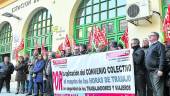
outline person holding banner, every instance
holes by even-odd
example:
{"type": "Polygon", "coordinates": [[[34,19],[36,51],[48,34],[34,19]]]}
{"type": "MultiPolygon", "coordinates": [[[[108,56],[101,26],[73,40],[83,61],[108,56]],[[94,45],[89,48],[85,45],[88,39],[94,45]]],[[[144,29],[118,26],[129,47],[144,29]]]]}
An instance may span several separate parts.
{"type": "Polygon", "coordinates": [[[149,75],[151,82],[152,87],[154,96],[164,96],[164,82],[165,84],[164,76],[164,72],[166,64],[165,61],[165,46],[161,43],[158,41],[159,37],[159,34],[156,32],[151,32],[149,36],[150,46],[147,51],[147,53],[145,57],[145,64],[147,69],[149,73],[149,75]]]}
{"type": "Polygon", "coordinates": [[[117,50],[118,50],[118,45],[116,41],[112,41],[111,43],[110,41],[109,48],[110,51],[117,50]]]}
{"type": "Polygon", "coordinates": [[[146,70],[144,62],[145,55],[144,50],[140,47],[140,43],[139,39],[135,38],[133,40],[132,38],[131,45],[132,49],[134,50],[133,53],[133,57],[134,67],[135,75],[134,73],[135,77],[135,90],[136,88],[135,92],[137,95],[138,96],[146,96],[146,83],[145,72],[146,70]]]}
{"type": "Polygon", "coordinates": [[[80,51],[79,46],[75,46],[73,50],[73,56],[77,56],[80,55],[80,51]]]}
{"type": "Polygon", "coordinates": [[[72,56],[71,47],[66,47],[65,50],[65,57],[69,57],[72,56]]]}
{"type": "Polygon", "coordinates": [[[87,54],[87,48],[85,44],[81,44],[79,47],[80,51],[81,56],[82,55],[87,54]]]}
{"type": "Polygon", "coordinates": [[[119,50],[123,49],[123,45],[122,44],[118,44],[117,46],[118,50],[119,50]]]}

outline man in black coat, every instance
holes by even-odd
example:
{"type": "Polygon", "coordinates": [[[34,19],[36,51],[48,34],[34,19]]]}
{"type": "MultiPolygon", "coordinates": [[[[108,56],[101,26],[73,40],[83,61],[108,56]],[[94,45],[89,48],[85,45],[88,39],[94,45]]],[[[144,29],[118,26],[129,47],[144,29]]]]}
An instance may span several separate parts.
{"type": "Polygon", "coordinates": [[[151,34],[149,36],[150,46],[147,51],[147,53],[145,57],[145,63],[147,70],[149,73],[149,75],[151,82],[154,96],[164,96],[164,75],[163,77],[164,72],[165,64],[166,66],[165,59],[165,46],[161,43],[158,41],[159,37],[159,34],[156,32],[151,32],[151,34]]]}
{"type": "Polygon", "coordinates": [[[167,65],[166,66],[168,67],[165,68],[166,72],[165,73],[165,78],[166,82],[165,85],[165,92],[166,96],[170,96],[170,41],[166,41],[165,44],[166,44],[165,53],[165,59],[166,57],[165,61],[167,65]]]}
{"type": "Polygon", "coordinates": [[[4,63],[3,61],[0,65],[0,92],[1,92],[4,80],[6,84],[6,87],[7,93],[10,93],[10,86],[11,74],[13,73],[14,69],[14,68],[13,64],[9,62],[9,57],[7,56],[4,57],[4,63]]]}
{"type": "Polygon", "coordinates": [[[135,77],[135,90],[136,88],[135,92],[137,95],[138,96],[146,96],[146,85],[145,72],[146,70],[144,62],[145,55],[144,51],[140,46],[140,42],[137,38],[133,38],[135,39],[132,39],[131,43],[131,47],[132,47],[134,51],[133,50],[133,55],[134,69],[135,73],[134,71],[135,75],[134,73],[135,77]]]}

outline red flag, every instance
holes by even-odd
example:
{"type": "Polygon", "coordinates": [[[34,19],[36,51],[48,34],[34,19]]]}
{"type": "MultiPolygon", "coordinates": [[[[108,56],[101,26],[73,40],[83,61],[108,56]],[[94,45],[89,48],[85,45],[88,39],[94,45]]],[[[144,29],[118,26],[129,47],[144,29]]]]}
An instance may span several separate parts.
{"type": "Polygon", "coordinates": [[[163,32],[165,32],[164,36],[165,34],[165,40],[167,40],[165,41],[170,40],[170,32],[167,31],[170,30],[170,5],[168,5],[168,7],[167,11],[163,24],[163,32]]]}
{"type": "Polygon", "coordinates": [[[102,43],[103,48],[104,47],[108,45],[108,43],[106,35],[106,29],[107,28],[103,27],[99,37],[99,39],[102,43]]]}
{"type": "Polygon", "coordinates": [[[63,41],[58,47],[59,52],[60,51],[64,50],[64,46],[63,41]]]}
{"type": "Polygon", "coordinates": [[[99,39],[98,34],[100,34],[100,28],[95,26],[94,31],[93,37],[95,45],[96,45],[97,48],[100,42],[99,39]]]}
{"type": "Polygon", "coordinates": [[[70,47],[70,41],[68,37],[68,35],[66,35],[65,40],[65,47],[70,47]]]}
{"type": "Polygon", "coordinates": [[[36,44],[34,50],[33,54],[36,55],[34,54],[38,54],[38,44],[36,44]]]}
{"type": "Polygon", "coordinates": [[[88,41],[88,47],[87,45],[88,49],[90,49],[92,48],[92,45],[93,33],[91,32],[89,32],[88,41]]]}
{"type": "Polygon", "coordinates": [[[124,33],[121,37],[121,39],[124,43],[126,48],[128,48],[128,29],[127,27],[124,33]]]}
{"type": "Polygon", "coordinates": [[[108,45],[108,42],[106,36],[106,31],[105,27],[101,29],[103,30],[101,31],[99,27],[97,29],[95,26],[94,39],[95,43],[98,48],[99,43],[101,43],[101,45],[99,46],[104,47],[108,45]]]}
{"type": "Polygon", "coordinates": [[[18,52],[24,49],[24,39],[22,39],[19,45],[18,44],[18,48],[17,46],[14,51],[15,51],[15,57],[18,62],[18,56],[19,58],[18,52]]]}
{"type": "Polygon", "coordinates": [[[105,38],[106,40],[106,27],[104,27],[106,26],[102,27],[102,31],[101,32],[105,38]]]}
{"type": "Polygon", "coordinates": [[[43,55],[47,54],[46,53],[46,50],[43,42],[41,49],[42,56],[43,55]]]}
{"type": "Polygon", "coordinates": [[[24,50],[24,39],[22,39],[17,49],[18,51],[18,52],[22,50],[23,48],[24,50]]]}
{"type": "Polygon", "coordinates": [[[14,51],[15,53],[15,58],[17,62],[19,57],[18,53],[18,49],[17,47],[14,51]]]}

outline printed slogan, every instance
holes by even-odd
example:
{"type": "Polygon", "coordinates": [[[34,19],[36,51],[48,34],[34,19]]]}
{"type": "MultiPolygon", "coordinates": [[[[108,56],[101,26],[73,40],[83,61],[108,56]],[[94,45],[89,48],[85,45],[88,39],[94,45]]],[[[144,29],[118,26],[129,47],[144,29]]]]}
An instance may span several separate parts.
{"type": "Polygon", "coordinates": [[[123,49],[125,50],[120,50],[107,52],[91,54],[84,55],[65,58],[56,59],[52,60],[52,67],[54,95],[57,96],[135,96],[134,74],[134,68],[131,55],[131,51],[127,49],[123,49]]]}

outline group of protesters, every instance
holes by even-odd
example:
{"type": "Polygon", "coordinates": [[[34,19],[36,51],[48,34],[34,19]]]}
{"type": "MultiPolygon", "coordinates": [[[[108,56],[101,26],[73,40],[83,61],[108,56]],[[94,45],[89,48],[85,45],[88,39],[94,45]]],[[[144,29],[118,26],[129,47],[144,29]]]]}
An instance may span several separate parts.
{"type": "Polygon", "coordinates": [[[142,45],[140,48],[140,42],[138,38],[133,38],[131,41],[131,46],[133,50],[133,56],[135,79],[135,89],[137,96],[170,96],[170,41],[164,41],[165,45],[162,43],[158,41],[159,37],[159,34],[156,32],[151,32],[148,37],[148,39],[146,38],[142,41],[142,45]]]}
{"type": "Polygon", "coordinates": [[[111,50],[116,50],[123,49],[123,46],[115,41],[111,41],[113,42],[110,42],[109,47],[99,47],[93,50],[89,50],[86,45],[83,44],[74,46],[75,47],[66,47],[62,50],[60,50],[60,54],[59,54],[55,52],[46,52],[45,54],[41,54],[37,51],[39,50],[34,50],[32,56],[29,56],[29,54],[25,54],[24,56],[19,56],[17,62],[15,66],[9,61],[9,57],[7,56],[4,57],[4,61],[0,64],[0,93],[3,85],[4,80],[6,82],[7,92],[10,93],[10,87],[11,73],[12,75],[14,71],[16,71],[15,80],[17,83],[16,94],[23,94],[27,93],[27,95],[26,96],[32,95],[37,96],[41,95],[42,96],[52,96],[54,95],[53,90],[52,75],[51,60],[57,58],[61,58],[65,57],[76,56],[85,54],[89,54],[93,52],[103,52],[108,50],[113,51],[111,50]]]}
{"type": "MultiPolygon", "coordinates": [[[[34,50],[33,55],[34,56],[29,56],[29,53],[24,56],[19,56],[17,63],[15,66],[9,61],[9,57],[5,56],[3,61],[0,65],[0,92],[1,92],[4,81],[6,84],[6,89],[9,94],[10,92],[10,86],[11,74],[13,74],[14,70],[16,71],[16,75],[15,79],[17,83],[16,94],[22,94],[27,93],[27,96],[34,94],[34,96],[54,96],[53,89],[52,77],[52,73],[51,60],[53,59],[66,57],[82,55],[86,54],[90,54],[90,52],[104,52],[108,50],[110,51],[123,49],[122,45],[115,41],[111,41],[108,46],[109,47],[99,47],[93,50],[93,49],[89,50],[86,45],[82,44],[83,45],[77,45],[73,47],[67,47],[63,49],[65,50],[60,50],[60,54],[59,54],[55,52],[46,52],[46,54],[41,54],[37,51],[39,50],[34,50]]],[[[133,50],[133,58],[135,81],[135,91],[137,95],[138,96],[170,96],[170,41],[165,41],[165,45],[158,41],[160,35],[156,32],[151,32],[148,39],[146,37],[142,42],[142,46],[140,46],[140,40],[134,37],[131,41],[131,47],[133,50]]]]}

